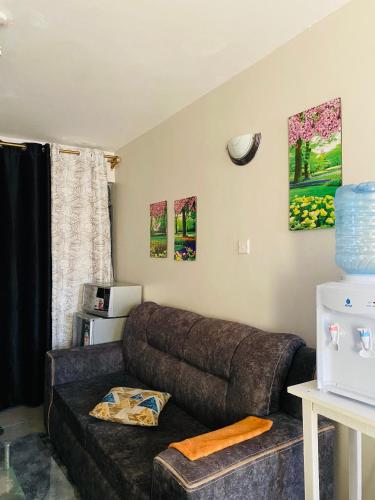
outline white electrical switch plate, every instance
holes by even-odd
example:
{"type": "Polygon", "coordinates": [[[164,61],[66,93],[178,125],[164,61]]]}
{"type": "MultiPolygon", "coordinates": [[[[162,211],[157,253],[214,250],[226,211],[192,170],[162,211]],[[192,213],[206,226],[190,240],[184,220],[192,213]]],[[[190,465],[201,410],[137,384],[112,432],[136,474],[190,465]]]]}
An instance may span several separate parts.
{"type": "Polygon", "coordinates": [[[250,240],[248,239],[246,240],[239,240],[238,243],[238,253],[241,254],[250,254],[250,240]]]}

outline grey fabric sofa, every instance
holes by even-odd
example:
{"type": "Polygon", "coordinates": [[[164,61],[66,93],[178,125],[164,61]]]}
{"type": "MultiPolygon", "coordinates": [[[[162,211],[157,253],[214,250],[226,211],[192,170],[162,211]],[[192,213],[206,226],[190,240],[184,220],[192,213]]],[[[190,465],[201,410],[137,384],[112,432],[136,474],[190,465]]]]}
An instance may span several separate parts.
{"type": "MultiPolygon", "coordinates": [[[[45,417],[50,438],[84,500],[153,499],[157,500],[188,499],[302,500],[304,496],[301,406],[299,401],[286,393],[286,386],[312,379],[315,371],[315,351],[305,346],[303,340],[294,335],[269,333],[238,323],[206,318],[194,313],[146,302],[134,310],[126,324],[123,341],[88,347],[48,352],[46,359],[46,392],[45,417]],[[172,397],[161,414],[158,428],[127,426],[97,420],[89,416],[89,412],[113,386],[123,386],[152,388],[170,392],[172,397]],[[167,449],[169,444],[237,421],[249,415],[272,418],[274,426],[267,433],[193,462],[174,449],[167,449]]],[[[321,474],[321,499],[333,499],[333,461],[334,427],[327,421],[321,421],[319,435],[321,474]]]]}

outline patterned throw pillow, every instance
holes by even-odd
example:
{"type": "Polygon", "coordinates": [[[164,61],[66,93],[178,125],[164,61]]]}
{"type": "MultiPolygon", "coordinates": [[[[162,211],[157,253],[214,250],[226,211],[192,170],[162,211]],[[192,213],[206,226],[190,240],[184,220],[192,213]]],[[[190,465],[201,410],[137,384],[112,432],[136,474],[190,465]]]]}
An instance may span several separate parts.
{"type": "Polygon", "coordinates": [[[115,387],[110,390],[103,399],[89,414],[96,418],[108,421],[131,425],[150,426],[157,426],[159,415],[171,396],[169,393],[150,390],[138,389],[126,387],[115,387]]]}

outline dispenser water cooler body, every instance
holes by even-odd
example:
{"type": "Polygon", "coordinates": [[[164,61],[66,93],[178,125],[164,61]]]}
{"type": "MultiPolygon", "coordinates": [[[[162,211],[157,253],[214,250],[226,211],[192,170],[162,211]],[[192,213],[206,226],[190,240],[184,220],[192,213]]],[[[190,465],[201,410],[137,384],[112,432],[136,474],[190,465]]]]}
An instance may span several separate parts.
{"type": "Polygon", "coordinates": [[[349,277],[340,282],[325,283],[317,287],[317,380],[318,388],[352,398],[375,406],[375,344],[374,340],[375,330],[375,281],[366,283],[356,277],[349,277]]]}

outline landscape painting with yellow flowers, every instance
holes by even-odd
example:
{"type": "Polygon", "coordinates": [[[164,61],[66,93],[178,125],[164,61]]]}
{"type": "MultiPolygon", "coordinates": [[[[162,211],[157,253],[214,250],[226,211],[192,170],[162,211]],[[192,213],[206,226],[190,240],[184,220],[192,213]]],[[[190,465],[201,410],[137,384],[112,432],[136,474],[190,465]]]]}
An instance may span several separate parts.
{"type": "Polygon", "coordinates": [[[342,183],[341,111],[341,99],[337,98],[330,101],[290,117],[288,122],[289,140],[289,184],[290,188],[289,225],[290,230],[297,230],[335,227],[334,203],[334,196],[337,189],[342,183]]]}

